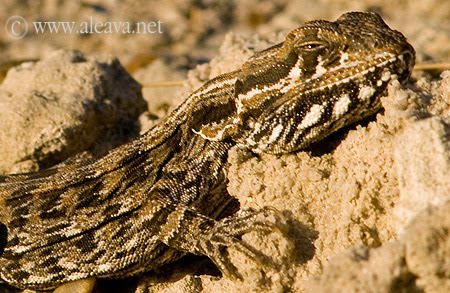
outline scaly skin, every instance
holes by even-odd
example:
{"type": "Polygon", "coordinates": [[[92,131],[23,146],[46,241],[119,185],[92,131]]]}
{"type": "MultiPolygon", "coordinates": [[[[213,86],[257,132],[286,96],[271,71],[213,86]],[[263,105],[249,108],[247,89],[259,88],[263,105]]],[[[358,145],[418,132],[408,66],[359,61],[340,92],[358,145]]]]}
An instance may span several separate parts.
{"type": "Polygon", "coordinates": [[[402,34],[389,28],[378,15],[371,13],[347,13],[334,22],[311,21],[287,34],[285,41],[254,55],[239,70],[213,78],[192,94],[164,120],[139,138],[115,149],[99,160],[74,160],[37,173],[5,176],[0,184],[0,220],[7,226],[7,242],[0,260],[0,276],[3,281],[20,288],[49,289],[64,283],[85,278],[120,278],[155,269],[188,253],[208,256],[227,277],[239,276],[224,249],[233,246],[252,258],[259,260],[252,246],[239,239],[243,234],[255,230],[270,230],[276,228],[281,217],[274,209],[248,210],[230,215],[230,197],[226,192],[227,177],[223,171],[230,148],[236,145],[258,152],[278,154],[294,152],[324,138],[338,129],[376,113],[381,107],[380,99],[392,78],[407,82],[414,64],[414,51],[402,34]]]}

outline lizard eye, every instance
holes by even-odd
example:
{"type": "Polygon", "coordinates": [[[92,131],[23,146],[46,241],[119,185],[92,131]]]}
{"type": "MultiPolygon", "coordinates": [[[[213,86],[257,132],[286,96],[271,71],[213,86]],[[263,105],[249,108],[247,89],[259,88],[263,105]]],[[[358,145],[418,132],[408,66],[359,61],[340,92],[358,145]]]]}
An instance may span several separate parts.
{"type": "Polygon", "coordinates": [[[300,43],[299,48],[302,50],[311,51],[321,49],[322,49],[326,46],[322,43],[316,42],[309,42],[301,44],[300,43]]]}

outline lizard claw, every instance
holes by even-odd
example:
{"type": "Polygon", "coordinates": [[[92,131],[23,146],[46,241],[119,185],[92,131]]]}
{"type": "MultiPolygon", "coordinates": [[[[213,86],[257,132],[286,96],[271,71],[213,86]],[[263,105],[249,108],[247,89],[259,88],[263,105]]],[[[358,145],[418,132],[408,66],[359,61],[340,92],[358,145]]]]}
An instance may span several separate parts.
{"type": "Polygon", "coordinates": [[[264,254],[253,246],[242,239],[244,234],[255,231],[256,232],[268,233],[276,231],[282,232],[285,230],[286,222],[285,217],[278,211],[273,208],[265,207],[259,210],[249,209],[241,211],[234,215],[216,222],[208,231],[203,239],[199,242],[202,252],[210,258],[218,267],[224,275],[231,279],[242,279],[241,275],[231,261],[228,254],[227,248],[232,247],[245,255],[250,259],[261,265],[268,267],[276,268],[277,266],[273,260],[268,256],[264,254]]]}

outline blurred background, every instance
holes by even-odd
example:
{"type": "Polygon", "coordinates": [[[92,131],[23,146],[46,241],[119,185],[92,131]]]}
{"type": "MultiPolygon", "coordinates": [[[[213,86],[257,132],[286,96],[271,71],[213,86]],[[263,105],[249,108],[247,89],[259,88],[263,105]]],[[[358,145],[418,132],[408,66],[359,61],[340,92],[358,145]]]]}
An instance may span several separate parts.
{"type": "Polygon", "coordinates": [[[118,57],[128,70],[132,72],[159,59],[176,70],[184,71],[209,60],[215,55],[227,32],[248,36],[258,34],[265,35],[289,31],[306,21],[320,18],[330,20],[334,20],[346,11],[374,11],[379,13],[389,25],[405,34],[418,52],[419,61],[431,61],[436,62],[450,59],[450,1],[446,0],[274,0],[245,0],[241,1],[207,0],[168,0],[164,1],[124,0],[77,0],[73,1],[55,0],[31,1],[0,0],[0,64],[9,64],[23,60],[39,59],[53,51],[60,48],[81,50],[85,53],[107,53],[118,57]],[[73,23],[78,32],[64,32],[61,26],[57,31],[50,32],[46,22],[64,22],[73,23]],[[150,24],[151,33],[130,33],[140,23],[150,24]],[[102,33],[96,33],[88,28],[93,25],[100,22],[102,33]],[[39,31],[35,28],[37,21],[43,30],[39,31]],[[81,28],[87,28],[84,32],[80,32],[81,28]],[[112,23],[116,21],[116,28],[112,23]],[[112,30],[108,31],[108,24],[112,30]]]}

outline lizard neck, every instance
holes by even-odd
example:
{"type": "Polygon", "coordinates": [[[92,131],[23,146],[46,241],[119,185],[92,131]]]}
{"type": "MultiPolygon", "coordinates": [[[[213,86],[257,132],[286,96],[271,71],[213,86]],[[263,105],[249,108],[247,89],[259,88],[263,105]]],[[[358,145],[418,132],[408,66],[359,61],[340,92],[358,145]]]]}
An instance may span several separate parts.
{"type": "MultiPolygon", "coordinates": [[[[202,130],[206,128],[211,129],[217,133],[221,131],[222,125],[226,124],[225,121],[235,118],[236,108],[234,96],[235,94],[235,84],[240,71],[234,71],[214,78],[195,91],[180,105],[157,125],[148,131],[144,136],[145,143],[142,145],[150,147],[163,142],[176,133],[180,135],[180,142],[187,142],[193,139],[210,140],[215,140],[202,134],[202,130]]],[[[220,142],[223,139],[215,139],[220,142]]]]}

